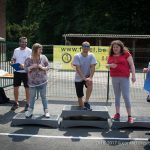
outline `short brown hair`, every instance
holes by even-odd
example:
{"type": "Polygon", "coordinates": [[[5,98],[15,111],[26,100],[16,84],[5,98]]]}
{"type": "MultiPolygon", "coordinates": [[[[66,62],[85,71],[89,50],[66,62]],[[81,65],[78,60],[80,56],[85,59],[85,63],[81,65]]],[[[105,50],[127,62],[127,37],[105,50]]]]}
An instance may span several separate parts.
{"type": "Polygon", "coordinates": [[[90,47],[90,43],[86,41],[85,40],[82,44],[82,47],[86,46],[90,47]]]}
{"type": "Polygon", "coordinates": [[[25,37],[20,37],[19,40],[20,43],[22,40],[27,40],[27,38],[25,37]]]}

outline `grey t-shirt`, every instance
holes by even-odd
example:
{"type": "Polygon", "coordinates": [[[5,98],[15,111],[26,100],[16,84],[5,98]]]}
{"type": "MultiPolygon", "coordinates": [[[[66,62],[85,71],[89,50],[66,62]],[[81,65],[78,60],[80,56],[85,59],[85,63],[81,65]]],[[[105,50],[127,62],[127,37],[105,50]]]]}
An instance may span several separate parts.
{"type": "MultiPolygon", "coordinates": [[[[85,77],[90,75],[90,66],[94,64],[98,64],[97,63],[96,59],[93,53],[87,53],[89,54],[85,57],[80,53],[79,53],[75,55],[72,63],[74,65],[79,65],[81,69],[81,70],[85,77]]],[[[76,72],[75,77],[75,82],[81,82],[82,80],[79,74],[76,72]]]]}

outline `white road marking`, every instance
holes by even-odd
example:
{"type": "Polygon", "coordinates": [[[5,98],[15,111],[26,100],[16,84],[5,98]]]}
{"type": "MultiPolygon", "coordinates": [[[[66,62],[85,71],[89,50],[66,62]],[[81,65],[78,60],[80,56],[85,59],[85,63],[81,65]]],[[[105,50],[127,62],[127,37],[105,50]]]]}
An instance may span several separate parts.
{"type": "Polygon", "coordinates": [[[107,137],[96,137],[92,136],[90,137],[74,136],[57,136],[45,135],[41,135],[27,134],[23,134],[7,133],[0,133],[1,136],[11,136],[26,137],[30,137],[43,138],[58,139],[67,139],[82,140],[108,140],[112,141],[110,140],[121,141],[128,141],[126,142],[131,141],[141,141],[145,142],[143,141],[147,141],[150,139],[146,138],[121,138],[109,137],[111,138],[107,137]]]}

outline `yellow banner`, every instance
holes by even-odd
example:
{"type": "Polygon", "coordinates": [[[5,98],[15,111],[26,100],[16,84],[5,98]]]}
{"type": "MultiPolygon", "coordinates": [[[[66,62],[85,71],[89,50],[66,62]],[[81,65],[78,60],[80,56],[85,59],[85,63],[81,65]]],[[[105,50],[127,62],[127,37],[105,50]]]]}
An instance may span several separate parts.
{"type": "MultiPolygon", "coordinates": [[[[55,45],[53,48],[53,56],[54,68],[56,69],[69,70],[73,70],[73,68],[71,64],[73,60],[74,56],[76,53],[80,53],[82,51],[82,47],[80,46],[73,46],[55,45]]],[[[109,47],[107,46],[90,46],[90,52],[94,53],[95,56],[97,61],[96,70],[99,71],[104,71],[109,70],[106,67],[107,60],[109,51],[109,47]]]]}

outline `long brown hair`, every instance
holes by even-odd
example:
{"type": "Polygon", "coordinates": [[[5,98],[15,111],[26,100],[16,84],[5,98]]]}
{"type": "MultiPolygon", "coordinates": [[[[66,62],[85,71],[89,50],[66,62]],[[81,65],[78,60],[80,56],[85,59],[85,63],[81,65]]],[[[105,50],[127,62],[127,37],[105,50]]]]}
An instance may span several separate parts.
{"type": "Polygon", "coordinates": [[[42,45],[38,43],[35,43],[32,47],[32,57],[35,58],[39,55],[37,55],[38,53],[38,49],[43,47],[42,46],[42,45]]]}
{"type": "Polygon", "coordinates": [[[120,46],[120,54],[122,55],[126,52],[124,51],[128,51],[127,48],[126,49],[122,41],[118,40],[115,40],[111,42],[109,54],[111,56],[115,55],[114,54],[113,49],[113,45],[115,45],[115,44],[119,46],[120,46]]]}

